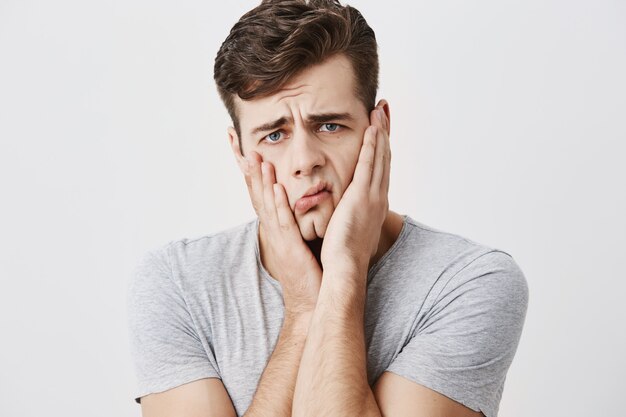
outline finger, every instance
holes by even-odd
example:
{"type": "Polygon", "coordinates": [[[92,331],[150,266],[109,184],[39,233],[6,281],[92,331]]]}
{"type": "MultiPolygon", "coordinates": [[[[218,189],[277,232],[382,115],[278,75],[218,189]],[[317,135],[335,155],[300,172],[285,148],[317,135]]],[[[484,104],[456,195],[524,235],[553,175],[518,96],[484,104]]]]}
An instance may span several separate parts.
{"type": "Polygon", "coordinates": [[[377,106],[371,111],[370,116],[370,124],[376,126],[380,128],[384,128],[384,116],[385,118],[384,112],[380,106],[377,106]]]}
{"type": "Polygon", "coordinates": [[[391,153],[389,137],[385,134],[386,140],[386,155],[384,167],[384,172],[382,180],[381,189],[385,196],[388,194],[390,181],[390,171],[391,157],[392,157],[391,153]]]}
{"type": "Polygon", "coordinates": [[[385,100],[381,100],[381,104],[380,104],[371,112],[370,119],[370,124],[376,124],[381,126],[389,136],[390,126],[390,117],[386,113],[384,109],[384,105],[388,105],[385,100]],[[380,109],[380,119],[376,113],[377,109],[380,109]]]}
{"type": "Polygon", "coordinates": [[[282,230],[290,230],[296,226],[295,219],[289,205],[287,196],[283,186],[278,183],[273,184],[276,205],[276,209],[278,222],[282,230]]]}
{"type": "Polygon", "coordinates": [[[376,117],[380,126],[377,130],[376,141],[377,141],[374,159],[374,164],[371,182],[371,189],[377,193],[380,191],[380,190],[385,168],[385,161],[387,149],[386,148],[386,136],[385,131],[382,125],[382,109],[377,109],[376,112],[378,113],[376,117]]]}
{"type": "Polygon", "coordinates": [[[263,210],[264,203],[263,202],[263,193],[262,176],[260,162],[261,164],[262,158],[255,152],[250,152],[249,159],[249,167],[250,185],[251,183],[250,191],[252,202],[255,209],[260,216],[260,210],[263,210]]]}
{"type": "Polygon", "coordinates": [[[383,124],[385,143],[385,158],[384,171],[381,186],[382,191],[386,196],[388,193],[390,181],[390,168],[391,160],[390,135],[390,120],[387,115],[383,110],[381,105],[381,113],[383,124]]]}
{"type": "Polygon", "coordinates": [[[247,188],[250,195],[252,198],[252,186],[251,182],[250,165],[247,159],[243,162],[247,165],[245,165],[244,177],[247,188]]]}
{"type": "Polygon", "coordinates": [[[374,159],[376,143],[377,129],[376,125],[370,125],[365,131],[364,138],[355,170],[353,181],[354,182],[363,186],[369,187],[371,180],[374,163],[374,159]]]}
{"type": "Polygon", "coordinates": [[[275,182],[273,167],[269,162],[262,162],[261,168],[262,172],[263,198],[265,219],[270,225],[275,226],[278,220],[277,219],[275,200],[273,185],[275,182]]]}

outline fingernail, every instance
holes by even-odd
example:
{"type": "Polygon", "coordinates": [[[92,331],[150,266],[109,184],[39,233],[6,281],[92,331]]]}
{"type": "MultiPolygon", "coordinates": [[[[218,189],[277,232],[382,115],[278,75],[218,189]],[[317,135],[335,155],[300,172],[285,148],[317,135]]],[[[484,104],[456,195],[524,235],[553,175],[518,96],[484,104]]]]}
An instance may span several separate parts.
{"type": "Polygon", "coordinates": [[[380,122],[384,121],[383,120],[382,110],[383,109],[379,108],[377,110],[377,116],[380,122]]]}
{"type": "Polygon", "coordinates": [[[268,171],[268,166],[266,162],[262,162],[261,164],[261,168],[263,173],[267,173],[268,171]]]}

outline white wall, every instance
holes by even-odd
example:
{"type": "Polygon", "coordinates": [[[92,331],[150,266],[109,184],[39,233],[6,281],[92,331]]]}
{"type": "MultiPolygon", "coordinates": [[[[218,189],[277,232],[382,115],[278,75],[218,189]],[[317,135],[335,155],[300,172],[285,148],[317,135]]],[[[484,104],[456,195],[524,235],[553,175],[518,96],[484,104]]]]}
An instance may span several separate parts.
{"type": "MultiPolygon", "coordinates": [[[[228,119],[214,88],[212,73],[214,55],[236,19],[257,2],[162,1],[0,0],[0,329],[0,416],[140,416],[139,406],[132,401],[135,381],[128,352],[124,303],[126,280],[139,255],[172,239],[200,236],[252,219],[253,211],[224,135],[228,119]]],[[[425,223],[510,252],[526,274],[530,289],[530,304],[524,333],[505,386],[500,416],[621,416],[626,359],[623,258],[626,248],[625,154],[626,124],[626,4],[622,1],[384,1],[355,1],[380,39],[381,92],[391,103],[393,153],[391,207],[425,223]]]]}

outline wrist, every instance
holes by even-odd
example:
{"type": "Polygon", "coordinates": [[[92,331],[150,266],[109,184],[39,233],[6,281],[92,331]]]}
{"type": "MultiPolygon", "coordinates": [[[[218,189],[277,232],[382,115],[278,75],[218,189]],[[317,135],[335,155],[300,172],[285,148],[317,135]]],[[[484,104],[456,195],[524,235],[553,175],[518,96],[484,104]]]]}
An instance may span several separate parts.
{"type": "Polygon", "coordinates": [[[308,331],[314,311],[312,310],[298,311],[289,310],[285,309],[283,324],[283,329],[288,329],[296,333],[306,335],[308,331]]]}
{"type": "Polygon", "coordinates": [[[323,308],[330,308],[339,312],[351,314],[356,311],[360,311],[364,307],[367,291],[367,270],[360,267],[349,266],[344,265],[341,267],[330,268],[324,270],[318,305],[323,305],[323,308]]]}
{"type": "Polygon", "coordinates": [[[360,282],[365,280],[369,269],[369,260],[364,260],[348,257],[342,259],[337,258],[324,264],[324,276],[331,276],[333,282],[342,282],[351,283],[355,281],[360,282]]]}

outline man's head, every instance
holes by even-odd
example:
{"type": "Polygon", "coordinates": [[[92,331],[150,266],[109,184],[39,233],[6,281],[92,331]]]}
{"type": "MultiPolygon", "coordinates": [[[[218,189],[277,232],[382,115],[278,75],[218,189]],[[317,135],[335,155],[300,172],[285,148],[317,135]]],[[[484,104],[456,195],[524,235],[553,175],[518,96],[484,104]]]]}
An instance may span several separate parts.
{"type": "Polygon", "coordinates": [[[378,81],[378,64],[377,47],[374,33],[357,10],[330,0],[266,1],[243,16],[234,26],[217,55],[215,63],[215,78],[220,95],[233,121],[234,128],[229,129],[230,144],[243,170],[243,154],[254,151],[275,167],[276,181],[285,187],[290,206],[305,240],[323,237],[331,215],[352,178],[365,130],[369,124],[369,113],[374,107],[378,81]],[[298,201],[306,192],[320,184],[330,190],[324,199],[310,208],[298,201]]]}

